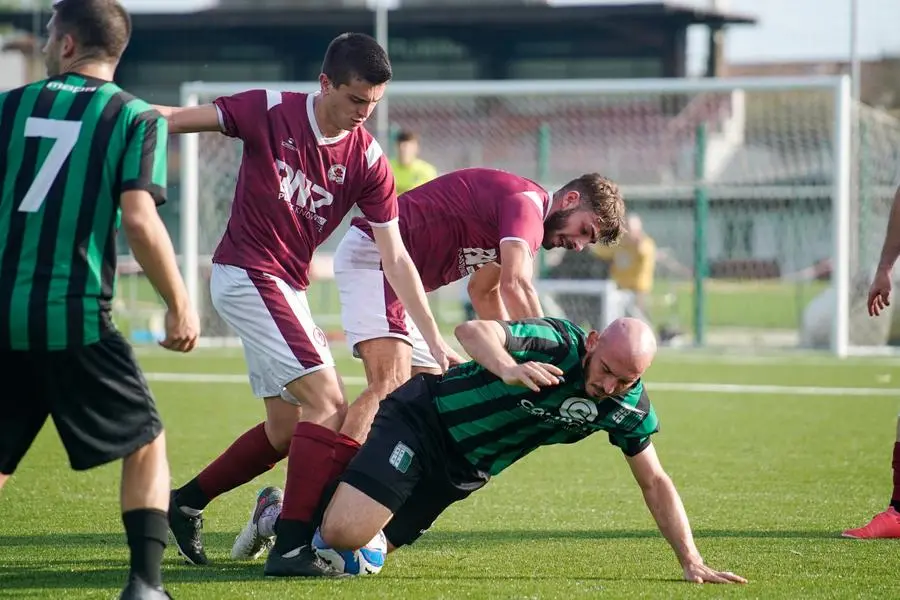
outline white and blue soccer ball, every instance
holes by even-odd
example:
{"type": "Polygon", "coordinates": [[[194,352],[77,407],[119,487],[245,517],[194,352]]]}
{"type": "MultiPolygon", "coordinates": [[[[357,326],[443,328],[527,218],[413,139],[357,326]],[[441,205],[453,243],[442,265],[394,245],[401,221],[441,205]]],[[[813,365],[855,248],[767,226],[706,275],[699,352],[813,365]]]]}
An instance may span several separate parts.
{"type": "Polygon", "coordinates": [[[381,530],[369,543],[357,550],[336,550],[326,544],[317,528],[312,541],[312,546],[315,553],[333,568],[341,572],[353,575],[369,575],[379,573],[383,567],[387,553],[387,539],[381,530]]]}

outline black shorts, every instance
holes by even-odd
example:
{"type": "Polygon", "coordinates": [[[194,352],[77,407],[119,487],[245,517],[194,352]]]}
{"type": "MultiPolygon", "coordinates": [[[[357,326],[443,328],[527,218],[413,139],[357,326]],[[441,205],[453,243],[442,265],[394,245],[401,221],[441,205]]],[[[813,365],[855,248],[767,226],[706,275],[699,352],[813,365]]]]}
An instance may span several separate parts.
{"type": "Polygon", "coordinates": [[[394,516],[384,529],[385,536],[396,547],[413,543],[429,528],[440,514],[453,503],[464,499],[488,482],[489,475],[476,469],[456,449],[433,403],[432,386],[437,377],[433,375],[419,375],[407,382],[382,401],[367,439],[340,479],[390,509],[394,516]]]}
{"type": "Polygon", "coordinates": [[[154,440],[162,432],[163,427],[151,393],[130,346],[119,333],[115,333],[99,342],[79,348],[54,351],[18,351],[0,350],[0,376],[7,390],[0,400],[0,474],[12,474],[46,421],[48,415],[52,417],[73,469],[84,470],[127,456],[154,440]],[[9,392],[13,387],[25,390],[24,395],[9,392]]]}

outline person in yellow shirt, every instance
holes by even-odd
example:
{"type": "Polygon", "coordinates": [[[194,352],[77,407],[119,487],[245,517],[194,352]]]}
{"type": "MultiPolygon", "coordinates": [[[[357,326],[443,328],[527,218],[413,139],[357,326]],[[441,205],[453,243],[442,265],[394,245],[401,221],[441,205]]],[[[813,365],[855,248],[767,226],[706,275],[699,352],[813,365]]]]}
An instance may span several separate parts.
{"type": "Polygon", "coordinates": [[[434,166],[418,157],[419,149],[418,137],[414,132],[407,130],[401,130],[397,137],[397,156],[390,161],[396,184],[396,190],[398,195],[410,190],[437,177],[437,171],[434,166]]]}
{"type": "Polygon", "coordinates": [[[656,243],[643,229],[640,217],[632,212],[627,219],[627,230],[618,245],[606,246],[599,244],[594,245],[593,250],[597,257],[610,263],[610,277],[620,289],[634,293],[634,304],[642,319],[647,320],[647,298],[652,290],[656,258],[656,243]]]}

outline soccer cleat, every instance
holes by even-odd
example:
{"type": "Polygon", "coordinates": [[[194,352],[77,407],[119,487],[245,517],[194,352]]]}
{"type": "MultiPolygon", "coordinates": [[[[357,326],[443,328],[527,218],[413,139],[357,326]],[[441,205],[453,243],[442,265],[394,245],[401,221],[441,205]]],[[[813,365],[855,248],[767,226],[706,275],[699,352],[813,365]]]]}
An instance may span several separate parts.
{"type": "Polygon", "coordinates": [[[202,515],[190,516],[178,507],[175,501],[175,491],[170,497],[170,504],[168,513],[169,529],[174,539],[177,550],[187,563],[194,565],[205,565],[209,563],[203,547],[201,533],[203,521],[202,515]]]}
{"type": "Polygon", "coordinates": [[[310,545],[307,544],[288,552],[280,554],[273,550],[268,554],[264,569],[264,576],[283,577],[348,577],[349,575],[334,569],[314,553],[310,545]]]}
{"type": "Polygon", "coordinates": [[[887,539],[900,538],[900,513],[892,507],[887,508],[889,509],[875,515],[869,523],[862,527],[854,529],[845,530],[842,534],[843,537],[858,539],[887,539]]]}
{"type": "Polygon", "coordinates": [[[239,560],[252,560],[257,558],[274,545],[274,536],[263,536],[259,530],[259,522],[266,509],[276,506],[280,508],[282,503],[283,493],[279,488],[271,486],[265,488],[258,493],[255,505],[252,511],[248,522],[235,539],[231,552],[231,558],[239,560]]]}
{"type": "Polygon", "coordinates": [[[161,587],[152,586],[139,577],[132,576],[119,596],[119,600],[173,600],[171,596],[161,587]]]}

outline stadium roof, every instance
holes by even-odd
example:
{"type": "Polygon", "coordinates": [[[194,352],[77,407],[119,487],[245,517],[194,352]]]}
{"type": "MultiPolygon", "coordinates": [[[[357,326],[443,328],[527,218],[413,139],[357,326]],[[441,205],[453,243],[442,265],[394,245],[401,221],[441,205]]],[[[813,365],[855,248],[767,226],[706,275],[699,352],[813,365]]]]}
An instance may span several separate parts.
{"type": "MultiPolygon", "coordinates": [[[[703,24],[714,26],[756,23],[756,19],[748,15],[706,8],[687,6],[671,2],[567,6],[525,5],[512,7],[487,5],[459,7],[448,6],[399,8],[390,12],[390,26],[506,26],[537,25],[551,26],[569,23],[608,25],[608,20],[655,21],[675,22],[681,25],[703,24]]],[[[225,9],[217,8],[185,13],[134,13],[132,17],[136,30],[159,29],[183,30],[188,29],[246,27],[337,26],[346,30],[363,30],[373,27],[373,14],[370,10],[349,8],[330,8],[326,10],[307,7],[271,9],[249,7],[245,9],[225,9]]],[[[31,11],[0,13],[0,21],[5,21],[20,29],[28,30],[32,27],[34,15],[31,11]]]]}

